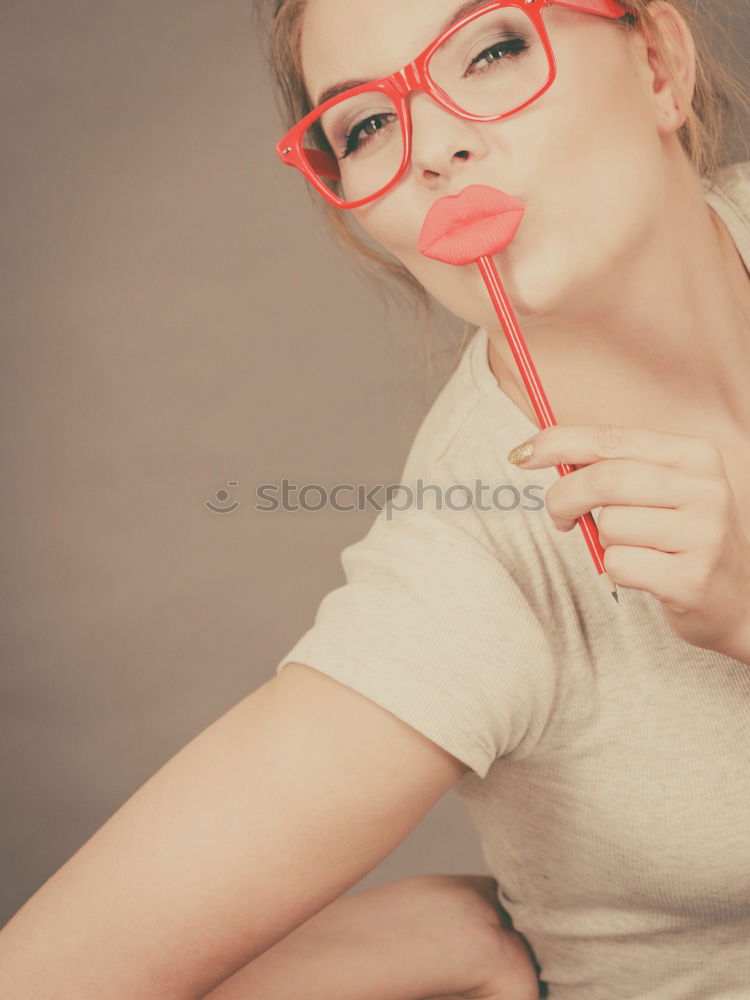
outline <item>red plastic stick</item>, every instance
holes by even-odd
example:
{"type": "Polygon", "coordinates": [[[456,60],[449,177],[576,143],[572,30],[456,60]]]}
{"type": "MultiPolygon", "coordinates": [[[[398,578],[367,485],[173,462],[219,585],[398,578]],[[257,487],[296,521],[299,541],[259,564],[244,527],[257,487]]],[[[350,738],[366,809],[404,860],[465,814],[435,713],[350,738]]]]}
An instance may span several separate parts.
{"type": "MultiPolygon", "coordinates": [[[[478,259],[477,263],[504,329],[507,339],[536,415],[542,428],[555,425],[556,421],[535,367],[517,323],[505,291],[492,258],[484,256],[478,259]]],[[[598,573],[606,573],[603,561],[604,551],[599,540],[597,526],[590,511],[577,519],[583,533],[598,573]]],[[[574,471],[577,467],[565,462],[555,466],[561,476],[574,471]]]]}

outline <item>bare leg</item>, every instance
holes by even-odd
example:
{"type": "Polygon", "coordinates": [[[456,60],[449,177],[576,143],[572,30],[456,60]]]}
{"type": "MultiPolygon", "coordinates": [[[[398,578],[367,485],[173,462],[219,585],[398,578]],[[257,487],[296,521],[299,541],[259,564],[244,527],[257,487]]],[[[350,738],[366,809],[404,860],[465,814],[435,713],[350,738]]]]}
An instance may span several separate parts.
{"type": "Polygon", "coordinates": [[[509,919],[498,903],[491,877],[433,875],[408,878],[336,900],[206,995],[205,1000],[287,1000],[297,997],[314,1000],[428,1000],[435,998],[475,998],[479,1000],[536,1000],[539,994],[535,967],[522,938],[512,930],[509,919]]]}

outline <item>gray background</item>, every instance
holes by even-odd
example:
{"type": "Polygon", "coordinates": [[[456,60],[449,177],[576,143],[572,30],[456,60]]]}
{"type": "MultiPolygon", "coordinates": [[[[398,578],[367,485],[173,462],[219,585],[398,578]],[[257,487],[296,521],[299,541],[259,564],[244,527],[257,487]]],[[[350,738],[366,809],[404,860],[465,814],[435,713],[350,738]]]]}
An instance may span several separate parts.
{"type": "MultiPolygon", "coordinates": [[[[311,623],[321,596],[344,581],[338,553],[367,531],[375,512],[259,513],[254,508],[259,483],[397,483],[413,434],[444,379],[463,324],[445,314],[441,335],[429,351],[409,310],[389,308],[324,232],[301,178],[277,161],[273,148],[282,131],[259,52],[250,3],[238,0],[3,1],[0,11],[3,218],[1,252],[3,458],[2,801],[2,923],[147,779],[191,738],[272,675],[273,667],[311,623]],[[213,514],[204,504],[232,479],[233,514],[213,514]]],[[[401,845],[351,892],[421,872],[486,872],[473,829],[458,799],[450,792],[401,845]]],[[[741,66],[750,36],[740,5],[720,16],[734,27],[730,60],[741,66]]]]}

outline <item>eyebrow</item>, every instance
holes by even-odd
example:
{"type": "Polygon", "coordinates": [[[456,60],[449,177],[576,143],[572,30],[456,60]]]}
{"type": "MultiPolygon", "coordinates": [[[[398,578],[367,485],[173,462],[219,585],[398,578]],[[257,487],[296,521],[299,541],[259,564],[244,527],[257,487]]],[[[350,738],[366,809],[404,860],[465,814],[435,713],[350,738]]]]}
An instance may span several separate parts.
{"type": "MultiPolygon", "coordinates": [[[[316,107],[348,90],[374,82],[374,78],[359,78],[342,81],[332,85],[321,92],[316,103],[316,107]]],[[[476,9],[488,4],[489,0],[465,0],[450,16],[434,36],[438,37],[463,18],[476,9]]]]}

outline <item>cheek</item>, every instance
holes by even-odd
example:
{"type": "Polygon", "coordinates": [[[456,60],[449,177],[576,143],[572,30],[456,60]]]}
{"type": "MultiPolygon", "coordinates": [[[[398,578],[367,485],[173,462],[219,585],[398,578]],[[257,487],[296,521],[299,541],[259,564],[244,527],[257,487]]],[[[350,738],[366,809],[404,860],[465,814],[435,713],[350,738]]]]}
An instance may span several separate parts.
{"type": "Polygon", "coordinates": [[[659,210],[663,194],[664,150],[651,113],[649,100],[622,49],[615,45],[609,52],[610,66],[595,62],[560,68],[560,87],[545,107],[544,122],[529,119],[523,149],[533,149],[528,211],[506,256],[510,279],[516,283],[516,293],[530,310],[551,295],[551,301],[603,277],[620,256],[637,248],[659,210]]]}
{"type": "Polygon", "coordinates": [[[413,201],[399,192],[394,191],[371,205],[358,209],[352,210],[351,214],[361,228],[382,247],[401,259],[412,253],[417,253],[416,248],[419,234],[423,220],[418,217],[414,210],[413,201]]]}
{"type": "Polygon", "coordinates": [[[576,34],[575,39],[565,37],[557,52],[558,72],[556,81],[548,93],[545,139],[547,162],[546,176],[553,185],[564,179],[565,189],[583,205],[601,205],[600,195],[609,176],[609,198],[617,198],[618,186],[632,171],[634,164],[644,169],[646,161],[657,152],[659,145],[645,79],[636,67],[633,54],[624,38],[619,33],[595,23],[601,19],[592,18],[585,29],[576,34]],[[590,198],[584,198],[591,182],[590,198]]]}

